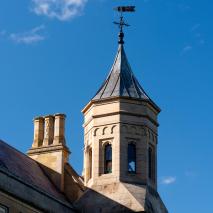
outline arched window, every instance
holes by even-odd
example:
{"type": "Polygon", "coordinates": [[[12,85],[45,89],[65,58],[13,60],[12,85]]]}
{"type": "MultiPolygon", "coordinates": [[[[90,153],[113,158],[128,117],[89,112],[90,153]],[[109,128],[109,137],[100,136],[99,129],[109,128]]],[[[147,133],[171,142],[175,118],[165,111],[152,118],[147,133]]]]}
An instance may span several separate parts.
{"type": "Polygon", "coordinates": [[[153,182],[155,179],[155,163],[154,152],[152,148],[150,147],[149,146],[148,155],[148,174],[149,180],[150,178],[153,182]]]}
{"type": "Polygon", "coordinates": [[[111,144],[107,144],[106,146],[105,144],[105,151],[104,149],[105,155],[105,163],[104,172],[105,174],[112,173],[112,148],[111,144]]]}
{"type": "Polygon", "coordinates": [[[89,179],[92,178],[92,148],[90,148],[89,151],[89,179]]]}
{"type": "Polygon", "coordinates": [[[136,145],[131,143],[132,144],[128,144],[128,172],[131,173],[136,173],[136,145]]]}

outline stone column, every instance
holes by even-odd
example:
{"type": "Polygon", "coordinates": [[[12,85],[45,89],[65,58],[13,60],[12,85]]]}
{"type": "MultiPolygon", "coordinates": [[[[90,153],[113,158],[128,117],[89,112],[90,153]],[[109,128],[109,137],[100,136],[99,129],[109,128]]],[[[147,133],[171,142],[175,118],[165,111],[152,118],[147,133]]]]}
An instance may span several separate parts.
{"type": "Polygon", "coordinates": [[[55,117],[54,134],[54,139],[53,144],[55,145],[60,144],[64,145],[66,144],[65,137],[65,121],[66,115],[64,114],[56,114],[54,115],[55,117]]]}
{"type": "Polygon", "coordinates": [[[36,148],[42,146],[44,135],[44,118],[42,117],[37,117],[35,118],[34,119],[34,138],[32,148],[36,148]]]}
{"type": "Polygon", "coordinates": [[[47,146],[52,144],[53,143],[54,133],[54,117],[55,116],[49,115],[44,117],[45,119],[45,130],[44,135],[43,146],[47,146]]]}

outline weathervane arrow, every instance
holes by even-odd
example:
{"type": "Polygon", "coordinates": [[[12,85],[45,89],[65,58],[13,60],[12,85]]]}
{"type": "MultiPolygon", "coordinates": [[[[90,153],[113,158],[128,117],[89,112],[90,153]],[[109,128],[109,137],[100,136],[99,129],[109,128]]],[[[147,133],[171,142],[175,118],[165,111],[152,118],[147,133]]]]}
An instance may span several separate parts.
{"type": "Polygon", "coordinates": [[[135,12],[135,6],[120,6],[113,9],[119,12],[135,12]]]}
{"type": "Polygon", "coordinates": [[[123,12],[135,12],[135,6],[119,6],[113,9],[119,12],[120,12],[120,21],[118,22],[112,22],[115,24],[119,26],[120,30],[119,37],[119,42],[117,43],[121,44],[124,44],[124,39],[123,41],[124,37],[123,28],[125,26],[130,26],[129,24],[125,23],[123,16],[123,12]]]}

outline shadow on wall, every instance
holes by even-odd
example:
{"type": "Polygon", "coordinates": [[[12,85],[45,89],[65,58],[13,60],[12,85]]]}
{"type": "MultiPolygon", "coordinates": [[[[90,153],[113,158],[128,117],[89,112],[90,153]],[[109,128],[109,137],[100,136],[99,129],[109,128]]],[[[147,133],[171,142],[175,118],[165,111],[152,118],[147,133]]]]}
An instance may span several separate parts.
{"type": "MultiPolygon", "coordinates": [[[[66,164],[65,167],[64,191],[64,193],[67,199],[73,204],[74,204],[74,208],[79,212],[84,213],[120,213],[118,212],[127,213],[135,212],[123,205],[89,188],[84,187],[82,178],[79,176],[69,164],[66,164]]],[[[40,165],[42,169],[48,177],[53,183],[55,185],[56,182],[60,180],[61,175],[47,167],[43,166],[45,165],[40,164],[40,165]]]]}
{"type": "Polygon", "coordinates": [[[74,207],[76,208],[78,212],[85,213],[116,213],[131,213],[135,211],[133,211],[125,206],[124,206],[105,196],[91,189],[86,189],[86,190],[83,196],[78,200],[74,203],[74,207]]]}
{"type": "MultiPolygon", "coordinates": [[[[82,213],[131,213],[136,212],[131,209],[100,193],[90,188],[86,188],[83,183],[83,180],[68,163],[65,164],[64,189],[64,194],[66,198],[74,207],[77,212],[82,213]]],[[[146,191],[146,194],[144,202],[145,211],[136,211],[143,213],[168,213],[157,191],[151,188],[146,186],[145,188],[141,186],[141,189],[146,191]]],[[[49,178],[53,182],[61,176],[61,175],[50,169],[42,165],[40,165],[45,173],[49,178]]],[[[143,197],[143,193],[141,192],[140,198],[143,197]]],[[[126,201],[128,204],[130,198],[126,201]]]]}
{"type": "MultiPolygon", "coordinates": [[[[134,211],[107,197],[89,188],[84,187],[82,178],[79,176],[69,164],[66,164],[65,167],[64,193],[67,199],[73,204],[74,204],[74,208],[79,212],[84,213],[121,213],[119,212],[126,213],[130,213],[134,212],[134,211]]],[[[55,182],[59,180],[61,175],[47,167],[41,164],[39,165],[48,177],[53,183],[55,186],[55,182]]]]}
{"type": "MultiPolygon", "coordinates": [[[[116,198],[116,202],[113,198],[110,198],[103,194],[101,194],[99,190],[96,191],[92,189],[87,188],[84,193],[74,204],[75,209],[79,212],[86,213],[124,213],[138,212],[145,213],[169,213],[162,201],[157,191],[153,189],[148,186],[140,185],[134,185],[126,183],[121,183],[129,191],[120,191],[115,198],[116,198]],[[131,195],[133,196],[129,196],[129,192],[131,195]],[[134,199],[131,198],[134,197],[134,199]]],[[[107,186],[105,184],[103,191],[103,193],[106,188],[107,190],[107,186]]],[[[108,194],[110,194],[110,190],[109,192],[108,194]]]]}
{"type": "MultiPolygon", "coordinates": [[[[126,213],[130,213],[134,212],[134,211],[107,197],[89,188],[84,187],[82,178],[79,176],[69,164],[65,164],[65,169],[64,192],[64,193],[66,197],[73,205],[74,202],[74,208],[78,211],[76,212],[87,213],[114,213],[112,212],[120,213],[118,212],[126,213]]],[[[53,170],[41,164],[39,164],[42,169],[51,181],[55,186],[55,183],[59,181],[60,183],[60,177],[62,176],[53,170]]]]}
{"type": "Polygon", "coordinates": [[[58,186],[61,184],[63,184],[63,195],[64,193],[68,201],[72,203],[82,196],[85,190],[85,187],[84,187],[82,178],[80,177],[70,165],[70,164],[67,163],[63,166],[65,166],[64,173],[64,180],[61,180],[62,175],[53,170],[47,167],[42,164],[39,164],[42,169],[51,182],[56,186],[59,191],[61,191],[60,187],[58,186]]]}

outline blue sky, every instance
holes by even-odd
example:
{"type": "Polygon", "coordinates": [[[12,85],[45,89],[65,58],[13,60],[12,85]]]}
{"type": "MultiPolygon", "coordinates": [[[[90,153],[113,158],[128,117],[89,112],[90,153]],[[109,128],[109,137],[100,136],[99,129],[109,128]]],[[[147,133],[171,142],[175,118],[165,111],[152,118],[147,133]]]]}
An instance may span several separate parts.
{"type": "Polygon", "coordinates": [[[33,137],[33,128],[32,119],[36,116],[61,112],[67,114],[66,129],[66,136],[68,145],[72,152],[70,160],[75,169],[80,173],[82,169],[83,128],[82,127],[83,119],[81,111],[95,93],[105,78],[112,64],[117,48],[117,37],[118,29],[111,23],[119,17],[111,8],[121,4],[132,4],[137,6],[137,13],[125,16],[131,27],[125,30],[125,48],[134,73],[150,97],[161,107],[162,111],[159,117],[160,126],[159,131],[158,167],[159,191],[170,213],[206,212],[213,213],[212,200],[213,178],[212,137],[213,127],[212,122],[213,96],[213,72],[213,51],[213,24],[212,1],[208,0],[123,0],[66,0],[62,1],[42,0],[25,0],[19,1],[1,0],[0,7],[0,95],[1,99],[0,110],[0,138],[23,152],[27,151],[31,145],[33,137]]]}

